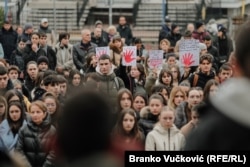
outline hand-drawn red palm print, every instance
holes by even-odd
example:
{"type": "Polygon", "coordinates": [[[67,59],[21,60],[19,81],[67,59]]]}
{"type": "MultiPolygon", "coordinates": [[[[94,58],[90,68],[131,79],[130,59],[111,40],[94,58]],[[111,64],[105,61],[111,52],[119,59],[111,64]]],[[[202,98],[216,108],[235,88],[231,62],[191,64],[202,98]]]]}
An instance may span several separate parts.
{"type": "Polygon", "coordinates": [[[124,59],[126,63],[130,63],[136,58],[133,58],[133,51],[131,50],[126,50],[124,54],[124,59]]]}
{"type": "Polygon", "coordinates": [[[106,50],[102,50],[98,52],[96,56],[98,59],[101,55],[106,54],[107,54],[106,50]]]}
{"type": "Polygon", "coordinates": [[[193,54],[189,53],[187,53],[182,56],[182,61],[181,59],[182,63],[183,64],[185,65],[183,66],[190,66],[191,65],[196,61],[192,59],[194,58],[193,54]]]}

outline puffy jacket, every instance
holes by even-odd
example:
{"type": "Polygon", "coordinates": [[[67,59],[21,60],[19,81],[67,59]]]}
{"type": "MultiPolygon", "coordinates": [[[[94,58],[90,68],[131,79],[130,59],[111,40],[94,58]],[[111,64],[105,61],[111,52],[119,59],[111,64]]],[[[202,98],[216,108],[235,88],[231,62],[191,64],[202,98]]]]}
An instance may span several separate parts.
{"type": "Polygon", "coordinates": [[[147,106],[143,108],[142,108],[140,112],[140,115],[139,126],[143,132],[146,137],[147,135],[153,128],[156,123],[157,123],[158,119],[158,115],[153,115],[150,111],[149,107],[147,106]]]}
{"type": "Polygon", "coordinates": [[[50,117],[48,113],[47,115],[43,122],[39,125],[36,125],[29,117],[27,125],[21,129],[20,128],[18,141],[16,146],[16,150],[22,154],[28,161],[32,167],[42,167],[53,166],[53,162],[55,158],[55,156],[54,152],[52,148],[52,139],[54,139],[56,132],[56,131],[55,127],[51,125],[50,117]]]}
{"type": "MultiPolygon", "coordinates": [[[[5,151],[9,152],[13,150],[15,147],[17,142],[18,136],[18,134],[14,135],[11,129],[10,128],[9,124],[6,118],[0,125],[0,149],[1,151],[5,151]]],[[[24,121],[22,126],[25,126],[26,125],[26,121],[24,121]]]]}
{"type": "Polygon", "coordinates": [[[174,124],[171,128],[166,129],[164,128],[158,123],[154,128],[148,135],[146,139],[145,150],[150,151],[179,151],[184,149],[185,143],[185,138],[183,134],[181,133],[179,129],[178,130],[174,124]]]}

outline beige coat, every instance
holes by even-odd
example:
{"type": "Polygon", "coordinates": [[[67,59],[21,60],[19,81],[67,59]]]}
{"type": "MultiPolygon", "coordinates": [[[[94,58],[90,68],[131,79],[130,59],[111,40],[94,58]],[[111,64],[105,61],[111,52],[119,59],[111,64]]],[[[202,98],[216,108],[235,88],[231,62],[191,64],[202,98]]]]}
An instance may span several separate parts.
{"type": "Polygon", "coordinates": [[[70,69],[75,69],[75,66],[73,62],[73,55],[72,57],[73,49],[73,45],[69,44],[68,47],[69,48],[63,48],[63,50],[60,46],[59,48],[59,43],[57,43],[56,48],[55,46],[57,61],[57,66],[55,67],[63,67],[65,70],[65,68],[70,69]],[[65,52],[65,56],[63,56],[62,52],[65,52]]]}
{"type": "Polygon", "coordinates": [[[185,138],[184,136],[176,126],[174,125],[169,129],[165,129],[158,123],[157,123],[152,131],[148,134],[146,139],[145,150],[150,151],[178,151],[183,150],[183,149],[185,145],[185,138]]]}

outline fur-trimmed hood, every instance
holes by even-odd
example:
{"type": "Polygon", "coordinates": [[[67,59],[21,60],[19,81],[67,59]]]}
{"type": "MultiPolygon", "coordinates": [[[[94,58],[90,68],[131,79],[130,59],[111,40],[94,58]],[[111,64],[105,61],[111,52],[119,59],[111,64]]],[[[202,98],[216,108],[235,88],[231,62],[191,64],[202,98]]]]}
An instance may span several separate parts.
{"type": "Polygon", "coordinates": [[[149,106],[146,106],[142,108],[140,112],[140,118],[142,118],[147,119],[150,113],[150,111],[149,106]]]}
{"type": "Polygon", "coordinates": [[[145,106],[147,107],[142,108],[140,112],[140,117],[141,119],[152,120],[156,122],[158,121],[158,115],[153,115],[150,111],[149,106],[145,106]]]}

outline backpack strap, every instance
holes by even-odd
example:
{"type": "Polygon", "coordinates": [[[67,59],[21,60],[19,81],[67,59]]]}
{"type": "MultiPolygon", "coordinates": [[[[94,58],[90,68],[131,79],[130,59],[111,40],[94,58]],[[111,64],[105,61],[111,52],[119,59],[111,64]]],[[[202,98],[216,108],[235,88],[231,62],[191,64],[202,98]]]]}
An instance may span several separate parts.
{"type": "Polygon", "coordinates": [[[194,74],[193,85],[191,86],[195,87],[197,84],[199,78],[198,74],[194,74]]]}
{"type": "Polygon", "coordinates": [[[119,84],[118,78],[116,76],[114,79],[117,90],[118,91],[120,87],[119,84]]]}

